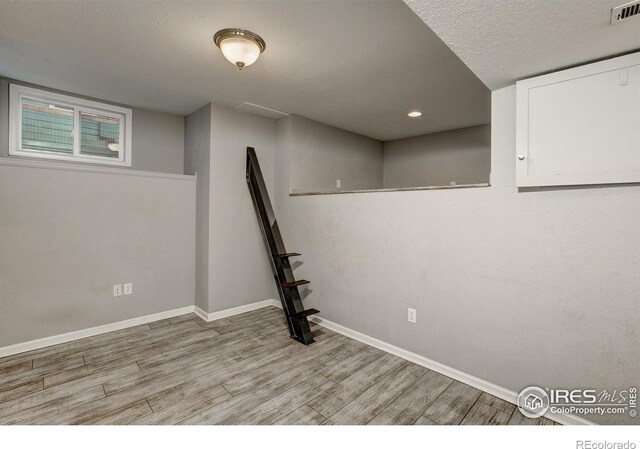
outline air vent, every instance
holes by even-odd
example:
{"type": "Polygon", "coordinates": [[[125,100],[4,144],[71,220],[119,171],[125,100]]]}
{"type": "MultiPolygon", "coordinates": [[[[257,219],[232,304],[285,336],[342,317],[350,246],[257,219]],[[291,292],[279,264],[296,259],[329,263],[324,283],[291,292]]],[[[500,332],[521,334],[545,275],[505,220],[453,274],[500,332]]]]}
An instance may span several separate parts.
{"type": "Polygon", "coordinates": [[[630,18],[636,16],[640,13],[640,0],[638,0],[616,7],[612,9],[611,18],[611,24],[615,24],[630,18]]]}

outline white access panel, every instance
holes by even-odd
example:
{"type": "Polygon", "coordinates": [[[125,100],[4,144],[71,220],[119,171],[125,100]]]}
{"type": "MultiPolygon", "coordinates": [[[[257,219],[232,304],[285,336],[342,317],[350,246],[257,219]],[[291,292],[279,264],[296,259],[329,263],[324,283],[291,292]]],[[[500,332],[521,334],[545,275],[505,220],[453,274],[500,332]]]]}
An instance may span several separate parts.
{"type": "Polygon", "coordinates": [[[516,183],[517,187],[623,183],[640,182],[640,53],[629,55],[521,81],[517,83],[516,183]]]}

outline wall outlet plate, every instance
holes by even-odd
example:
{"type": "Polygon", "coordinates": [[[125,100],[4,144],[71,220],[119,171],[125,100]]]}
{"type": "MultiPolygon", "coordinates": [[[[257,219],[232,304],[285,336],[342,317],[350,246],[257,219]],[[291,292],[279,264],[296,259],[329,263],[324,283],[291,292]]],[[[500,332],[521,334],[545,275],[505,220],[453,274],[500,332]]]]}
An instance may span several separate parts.
{"type": "Polygon", "coordinates": [[[114,285],[113,288],[113,296],[116,297],[122,296],[122,285],[114,285]]]}
{"type": "Polygon", "coordinates": [[[341,188],[341,180],[336,180],[336,188],[341,188]]]}
{"type": "Polygon", "coordinates": [[[412,323],[416,323],[416,316],[417,314],[415,309],[409,308],[408,309],[408,321],[412,323]]]}
{"type": "Polygon", "coordinates": [[[132,283],[128,283],[124,284],[124,295],[128,295],[132,294],[132,283]]]}

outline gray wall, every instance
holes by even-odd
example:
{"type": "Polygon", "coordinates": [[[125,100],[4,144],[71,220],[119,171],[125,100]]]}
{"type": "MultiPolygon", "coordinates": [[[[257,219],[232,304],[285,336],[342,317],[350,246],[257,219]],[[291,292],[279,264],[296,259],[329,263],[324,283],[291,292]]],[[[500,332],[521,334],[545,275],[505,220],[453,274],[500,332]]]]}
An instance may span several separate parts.
{"type": "Polygon", "coordinates": [[[255,148],[270,196],[273,198],[275,152],[275,124],[273,120],[248,114],[217,106],[211,108],[211,176],[210,199],[210,268],[209,273],[211,286],[209,312],[217,311],[271,298],[278,298],[265,246],[246,181],[246,147],[251,146],[255,148]]]}
{"type": "Polygon", "coordinates": [[[399,188],[425,186],[439,186],[448,185],[452,182],[459,184],[471,184],[488,183],[491,167],[491,129],[489,125],[454,130],[398,140],[384,142],[384,188],[399,188]]]}
{"type": "Polygon", "coordinates": [[[292,163],[291,192],[304,192],[373,189],[382,188],[383,177],[383,152],[382,143],[376,140],[327,125],[299,116],[292,115],[284,119],[291,121],[293,133],[304,137],[297,140],[298,147],[294,149],[290,163],[292,163]],[[337,179],[341,179],[341,189],[336,188],[337,179]]]}
{"type": "Polygon", "coordinates": [[[183,174],[185,120],[183,116],[133,108],[132,117],[132,169],[148,171],[183,174]]]}
{"type": "Polygon", "coordinates": [[[193,178],[145,177],[121,172],[101,173],[44,168],[6,166],[0,159],[0,347],[192,305],[194,300],[195,256],[194,250],[195,184],[193,178]],[[133,295],[112,297],[112,285],[133,282],[133,295]]]}
{"type": "MultiPolygon", "coordinates": [[[[623,389],[637,385],[640,370],[638,318],[640,314],[640,237],[640,186],[518,192],[515,186],[515,87],[492,92],[492,187],[472,189],[384,192],[343,195],[289,196],[288,174],[290,157],[303,136],[292,134],[287,120],[278,121],[276,155],[276,213],[288,247],[302,253],[304,262],[295,276],[312,280],[313,292],[305,301],[307,307],[317,307],[325,318],[517,392],[529,385],[623,389]],[[417,324],[407,323],[407,307],[417,308],[417,324]]],[[[631,422],[630,418],[610,417],[592,418],[602,423],[616,421],[631,422]]]]}
{"type": "Polygon", "coordinates": [[[209,203],[210,169],[211,131],[211,105],[209,104],[185,118],[184,157],[184,168],[185,174],[193,175],[197,173],[196,210],[196,224],[195,243],[196,271],[195,304],[207,312],[209,305],[209,203]]]}
{"type": "MultiPolygon", "coordinates": [[[[132,164],[131,169],[149,171],[183,174],[184,147],[184,117],[177,115],[132,108],[132,164]]],[[[69,95],[73,94],[17,81],[0,78],[0,157],[8,157],[8,147],[9,137],[8,133],[9,123],[8,109],[9,97],[9,86],[11,82],[69,95]]],[[[104,100],[90,98],[94,100],[108,102],[104,100]]],[[[83,164],[81,165],[98,165],[98,164],[83,164]]]]}
{"type": "Polygon", "coordinates": [[[491,131],[489,125],[473,127],[392,141],[382,142],[298,116],[292,115],[281,120],[288,120],[297,145],[292,150],[290,163],[291,167],[290,189],[292,193],[321,192],[417,187],[457,184],[476,184],[489,182],[491,159],[491,131]],[[336,188],[337,179],[341,179],[341,189],[336,188]]]}
{"type": "Polygon", "coordinates": [[[275,121],[235,111],[231,109],[209,104],[186,118],[185,149],[185,172],[198,174],[197,188],[196,253],[196,305],[208,313],[218,311],[278,297],[262,236],[246,181],[246,146],[255,147],[268,188],[273,197],[275,150],[275,121]]]}

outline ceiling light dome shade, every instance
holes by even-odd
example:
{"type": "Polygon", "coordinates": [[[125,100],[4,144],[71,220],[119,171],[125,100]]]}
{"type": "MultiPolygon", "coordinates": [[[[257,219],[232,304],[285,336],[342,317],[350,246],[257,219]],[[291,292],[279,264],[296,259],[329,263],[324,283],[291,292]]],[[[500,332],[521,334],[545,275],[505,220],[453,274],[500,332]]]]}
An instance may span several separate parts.
{"type": "Polygon", "coordinates": [[[254,63],[265,49],[266,45],[263,39],[256,34],[246,30],[238,29],[224,29],[217,32],[214,36],[214,42],[221,50],[226,59],[237,66],[241,71],[243,67],[248,66],[254,63]]]}

